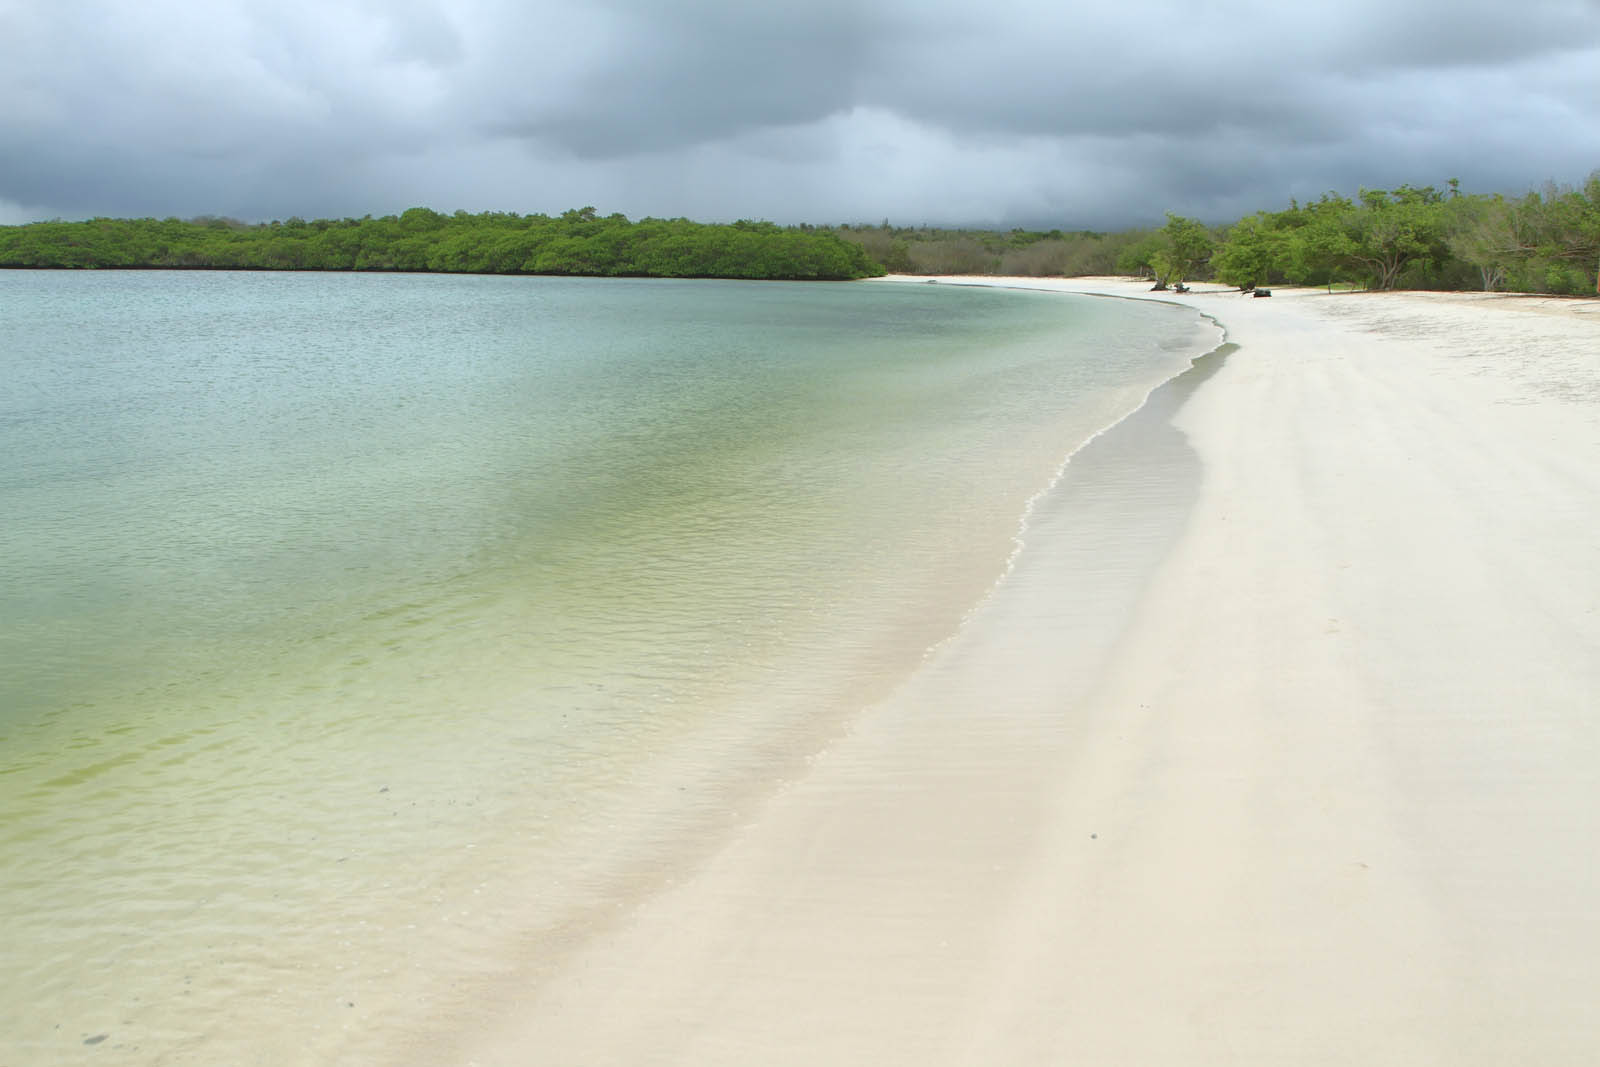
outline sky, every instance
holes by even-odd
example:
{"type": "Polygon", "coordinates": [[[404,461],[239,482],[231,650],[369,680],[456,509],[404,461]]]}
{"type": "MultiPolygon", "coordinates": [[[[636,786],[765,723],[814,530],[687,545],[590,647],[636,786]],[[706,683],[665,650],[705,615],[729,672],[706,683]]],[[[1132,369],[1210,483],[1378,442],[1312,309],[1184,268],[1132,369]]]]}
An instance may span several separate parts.
{"type": "Polygon", "coordinates": [[[1167,210],[1217,223],[1334,191],[1461,182],[1464,191],[1521,194],[1546,182],[1579,183],[1600,166],[1600,0],[1339,0],[1335,3],[1174,0],[128,0],[0,0],[0,224],[51,218],[224,215],[249,221],[393,214],[409,207],[555,214],[570,208],[700,220],[1113,229],[1161,222],[1167,210]]]}

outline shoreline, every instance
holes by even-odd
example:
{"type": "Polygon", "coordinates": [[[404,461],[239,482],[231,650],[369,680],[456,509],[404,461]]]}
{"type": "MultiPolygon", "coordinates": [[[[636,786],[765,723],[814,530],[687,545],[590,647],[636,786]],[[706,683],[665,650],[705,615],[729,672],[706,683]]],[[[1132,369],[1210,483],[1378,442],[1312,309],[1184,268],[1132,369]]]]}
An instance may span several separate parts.
{"type": "MultiPolygon", "coordinates": [[[[1024,502],[1011,538],[1012,550],[992,584],[964,611],[956,629],[928,649],[928,656],[961,636],[961,630],[1010,577],[1027,545],[1027,536],[1037,508],[1055,492],[1084,452],[1096,446],[1096,442],[1131,421],[1150,417],[1149,409],[1158,394],[1175,389],[1188,393],[1177,383],[1196,376],[1207,377],[1236,345],[1229,341],[1225,325],[1206,312],[1199,311],[1200,317],[1218,332],[1216,345],[1193,356],[1187,365],[1149,387],[1134,405],[1091,433],[1064,455],[1047,482],[1024,502]]],[[[892,275],[870,281],[902,283],[920,279],[916,276],[892,275]]],[[[938,279],[944,284],[983,287],[960,276],[938,279]]],[[[1020,285],[988,287],[1016,288],[1036,292],[1068,292],[1060,289],[1042,289],[1020,285]]],[[[1067,294],[1122,299],[1126,298],[1098,292],[1084,291],[1067,294]]],[[[1188,305],[1172,303],[1180,308],[1188,305]]]]}
{"type": "Polygon", "coordinates": [[[1046,498],[1013,572],[915,676],[746,817],[720,852],[589,939],[551,979],[529,989],[512,976],[474,1019],[436,1018],[398,1062],[623,1062],[646,1063],[1264,1063],[1582,1063],[1600,1037],[1587,982],[1600,941],[1588,847],[1600,831],[1600,733],[1588,716],[1600,695],[1600,577],[1589,534],[1600,517],[1600,331],[1579,312],[1437,294],[1332,294],[1278,290],[1270,302],[1211,288],[1144,296],[1127,280],[960,279],[1178,302],[1221,320],[1238,348],[1164,420],[1198,464],[1194,502],[1171,541],[1138,545],[1140,507],[1169,508],[1175,483],[1111,465],[1097,501],[1126,489],[1121,536],[1075,544],[1071,509],[1052,507],[1096,461],[1089,444],[1046,498]]]}
{"type": "MultiPolygon", "coordinates": [[[[225,640],[233,620],[310,607],[305,585],[280,584],[236,605],[212,600],[218,687],[185,676],[159,655],[133,657],[170,683],[149,698],[109,673],[100,712],[47,717],[11,759],[12,856],[33,875],[8,889],[19,930],[11,1047],[26,1060],[72,1057],[71,1028],[147,1058],[337,1060],[382,1061],[387,1036],[409,1030],[415,1005],[446,1021],[470,1016],[511,967],[525,986],[560,974],[565,955],[672,882],[697,872],[769,797],[952,634],[1008,563],[1026,501],[1059,471],[1063,454],[1132,407],[1215,338],[1194,312],[1023,294],[791,288],[762,294],[769,307],[907,314],[907,329],[885,327],[879,351],[829,344],[850,370],[820,392],[851,399],[859,413],[822,411],[834,434],[789,433],[775,404],[782,443],[754,455],[751,506],[684,508],[674,549],[629,557],[619,546],[651,532],[652,509],[633,509],[620,538],[583,538],[624,582],[553,581],[525,562],[492,557],[439,593],[407,581],[427,566],[373,567],[413,595],[364,598],[402,612],[344,611],[349,626],[316,627],[332,640],[303,644],[225,640]],[[163,922],[127,928],[119,919],[148,895],[183,911],[163,922]],[[1059,358],[1067,335],[1091,338],[1087,368],[1059,358]],[[722,536],[694,538],[700,517],[723,517],[722,536]],[[692,628],[709,637],[702,651],[676,637],[692,628]],[[580,670],[562,647],[612,670],[580,670]],[[594,625],[625,618],[635,639],[594,625]],[[787,483],[801,509],[768,494],[787,483]],[[560,611],[568,588],[588,611],[560,611]],[[113,950],[127,963],[114,969],[95,964],[113,950]],[[681,626],[651,626],[661,608],[681,626]]],[[[461,433],[455,487],[498,465],[461,433]]],[[[794,369],[805,352],[764,330],[759,344],[794,369]]],[[[164,544],[129,513],[118,546],[164,544]]],[[[738,455],[712,470],[717,485],[740,486],[738,455]]],[[[276,501],[278,496],[226,485],[225,498],[276,501]]],[[[95,279],[62,279],[48,294],[76,294],[95,279]]],[[[467,278],[447,286],[461,296],[484,288],[467,278]]],[[[459,497],[420,498],[418,515],[459,497]]],[[[66,537],[39,555],[72,556],[66,537]]],[[[754,294],[715,286],[740,304],[754,294]]],[[[384,543],[363,535],[365,557],[384,543]]],[[[421,456],[406,475],[433,470],[421,456]]]]}

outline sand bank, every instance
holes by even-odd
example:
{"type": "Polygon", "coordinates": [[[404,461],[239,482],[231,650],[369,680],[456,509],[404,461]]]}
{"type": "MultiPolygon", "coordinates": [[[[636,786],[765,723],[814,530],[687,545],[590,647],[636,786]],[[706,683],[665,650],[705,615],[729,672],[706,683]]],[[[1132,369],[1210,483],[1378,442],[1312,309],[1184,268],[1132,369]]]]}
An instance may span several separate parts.
{"type": "MultiPolygon", "coordinates": [[[[1500,297],[1279,293],[1270,301],[1199,290],[1179,299],[1220,319],[1239,349],[1082,461],[1030,526],[1015,572],[921,671],[754,811],[711,859],[602,930],[580,932],[558,969],[532,981],[511,973],[479,1018],[437,1019],[438,1034],[411,1049],[411,1062],[495,1064],[1475,1064],[1588,1062],[1600,1042],[1600,868],[1592,860],[1600,824],[1600,304],[1500,297]]],[[[1145,286],[1094,278],[1029,286],[1142,297],[1145,286]]]]}

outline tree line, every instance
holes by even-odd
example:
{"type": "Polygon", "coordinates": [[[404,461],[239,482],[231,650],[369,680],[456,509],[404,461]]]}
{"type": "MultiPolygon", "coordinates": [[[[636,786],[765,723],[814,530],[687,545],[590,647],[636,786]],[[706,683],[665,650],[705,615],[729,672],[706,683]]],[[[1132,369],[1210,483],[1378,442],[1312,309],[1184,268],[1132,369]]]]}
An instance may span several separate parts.
{"type": "Polygon", "coordinates": [[[1302,284],[1356,283],[1374,289],[1477,289],[1576,295],[1596,293],[1600,265],[1600,171],[1579,188],[1551,185],[1518,198],[1463,194],[1453,179],[1446,188],[1402,186],[1394,190],[1361,190],[1355,201],[1331,193],[1306,206],[1292,203],[1286,211],[1257,213],[1230,227],[1209,258],[1208,267],[1217,280],[1247,288],[1279,279],[1302,284]]]}
{"type": "Polygon", "coordinates": [[[598,214],[591,206],[554,216],[457,212],[447,216],[419,206],[392,217],[248,224],[225,218],[55,221],[0,228],[0,267],[322,270],[846,280],[886,273],[1063,276],[1118,274],[1148,277],[1160,288],[1193,280],[1216,280],[1245,289],[1281,283],[1375,288],[1478,289],[1578,295],[1596,293],[1600,271],[1600,175],[1598,170],[1580,187],[1549,185],[1519,197],[1463,193],[1454,179],[1441,188],[1362,189],[1354,199],[1330,191],[1314,202],[1259,212],[1220,228],[1170,213],[1164,227],[1113,232],[952,229],[863,225],[781,227],[769,222],[704,223],[598,214]]]}
{"type": "Polygon", "coordinates": [[[1403,185],[1394,190],[1362,189],[1354,199],[1330,192],[1311,204],[1292,202],[1286,210],[1258,212],[1228,226],[1214,227],[1172,213],[1162,228],[1111,233],[950,230],[880,226],[839,227],[838,235],[859,244],[890,271],[918,274],[970,273],[1033,276],[1111,274],[1144,276],[1161,288],[1191,280],[1216,280],[1245,289],[1280,283],[1447,290],[1474,289],[1576,295],[1596,293],[1600,271],[1600,174],[1599,170],[1579,187],[1551,184],[1520,197],[1463,193],[1455,179],[1442,188],[1403,185]]]}
{"type": "Polygon", "coordinates": [[[827,280],[856,279],[885,273],[861,247],[830,232],[749,221],[723,225],[648,218],[633,222],[618,214],[602,217],[590,206],[556,216],[458,212],[449,216],[418,206],[395,216],[248,224],[225,218],[110,219],[41,222],[0,228],[0,268],[126,268],[366,271],[827,280]]]}
{"type": "Polygon", "coordinates": [[[1044,232],[1017,228],[1005,231],[893,226],[886,220],[878,225],[842,225],[835,230],[841,237],[858,244],[890,272],[922,275],[967,274],[1046,277],[1116,274],[1118,260],[1127,249],[1147,239],[1154,231],[1101,232],[1088,230],[1066,232],[1056,229],[1044,232]]]}

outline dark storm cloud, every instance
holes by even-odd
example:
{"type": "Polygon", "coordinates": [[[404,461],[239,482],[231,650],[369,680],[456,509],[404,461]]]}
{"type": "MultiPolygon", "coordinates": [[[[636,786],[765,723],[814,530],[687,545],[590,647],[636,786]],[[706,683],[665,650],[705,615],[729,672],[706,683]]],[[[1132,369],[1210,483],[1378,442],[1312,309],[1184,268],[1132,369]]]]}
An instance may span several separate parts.
{"type": "Polygon", "coordinates": [[[713,3],[646,4],[610,2],[594,6],[604,17],[590,30],[601,38],[583,43],[588,59],[573,74],[558,108],[528,100],[529,115],[508,114],[493,131],[528,136],[560,146],[582,156],[613,157],[705,143],[767,126],[788,126],[821,120],[856,103],[861,71],[878,35],[889,29],[858,3],[815,3],[803,6],[713,3]]]}
{"type": "Polygon", "coordinates": [[[1600,3],[1589,0],[1383,4],[1356,0],[1325,8],[1243,0],[1221,7],[1157,0],[1125,5],[1009,0],[1000,3],[818,0],[803,4],[716,0],[453,0],[250,0],[0,3],[0,221],[48,215],[226,213],[248,218],[383,213],[421,202],[443,209],[553,211],[585,203],[628,213],[733,218],[1114,226],[1157,220],[1166,208],[1218,220],[1329,190],[1461,178],[1468,189],[1519,192],[1546,179],[1579,180],[1600,164],[1600,3]]]}

